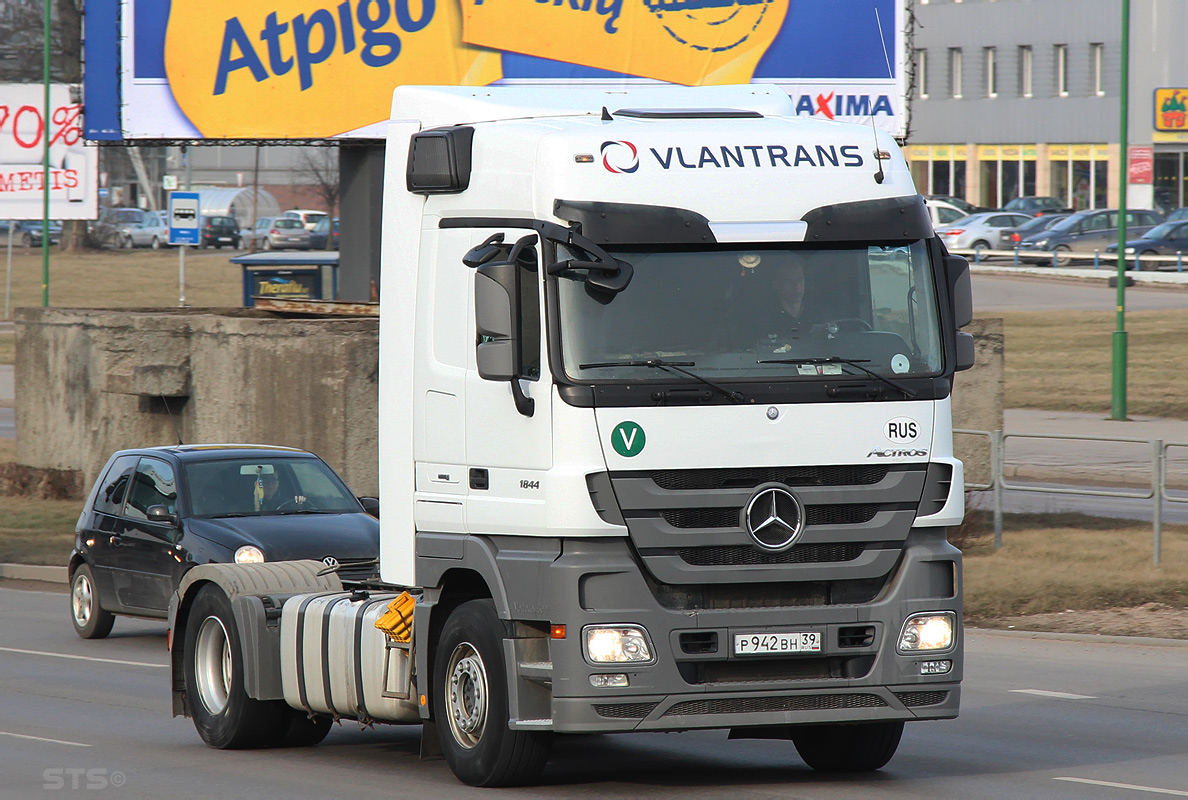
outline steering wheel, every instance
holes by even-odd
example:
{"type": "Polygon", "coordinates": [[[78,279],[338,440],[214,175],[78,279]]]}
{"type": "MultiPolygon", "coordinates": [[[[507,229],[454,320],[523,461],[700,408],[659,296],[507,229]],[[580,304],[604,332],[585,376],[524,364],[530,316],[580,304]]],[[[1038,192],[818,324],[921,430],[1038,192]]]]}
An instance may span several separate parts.
{"type": "Polygon", "coordinates": [[[301,500],[295,499],[284,502],[277,506],[277,511],[302,510],[316,510],[316,506],[303,496],[301,500]]]}
{"type": "Polygon", "coordinates": [[[831,333],[839,331],[873,331],[872,326],[866,321],[860,318],[841,318],[828,321],[822,326],[831,333]],[[835,326],[833,330],[829,328],[835,326]]]}

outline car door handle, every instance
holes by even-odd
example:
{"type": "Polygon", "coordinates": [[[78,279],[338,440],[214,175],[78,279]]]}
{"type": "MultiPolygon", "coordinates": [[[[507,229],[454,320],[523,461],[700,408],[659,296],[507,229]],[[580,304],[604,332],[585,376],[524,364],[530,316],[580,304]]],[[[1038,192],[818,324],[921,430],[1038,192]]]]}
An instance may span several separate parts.
{"type": "Polygon", "coordinates": [[[109,537],[109,544],[112,546],[123,546],[123,541],[122,536],[118,534],[114,534],[109,537]]]}

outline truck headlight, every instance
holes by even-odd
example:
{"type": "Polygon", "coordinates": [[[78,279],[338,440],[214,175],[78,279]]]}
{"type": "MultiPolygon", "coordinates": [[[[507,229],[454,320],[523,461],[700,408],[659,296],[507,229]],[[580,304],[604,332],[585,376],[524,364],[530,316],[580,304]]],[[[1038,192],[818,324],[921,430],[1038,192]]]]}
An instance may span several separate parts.
{"type": "Polygon", "coordinates": [[[262,551],[257,547],[250,545],[245,545],[237,549],[234,558],[236,564],[257,563],[264,563],[266,560],[262,551]]]}
{"type": "Polygon", "coordinates": [[[906,619],[896,648],[902,653],[909,653],[947,650],[953,646],[955,633],[955,614],[951,611],[916,614],[906,619]]]}
{"type": "Polygon", "coordinates": [[[616,625],[614,626],[589,626],[584,629],[584,639],[585,655],[590,662],[595,664],[618,663],[646,663],[654,660],[646,633],[641,626],[616,625]]]}

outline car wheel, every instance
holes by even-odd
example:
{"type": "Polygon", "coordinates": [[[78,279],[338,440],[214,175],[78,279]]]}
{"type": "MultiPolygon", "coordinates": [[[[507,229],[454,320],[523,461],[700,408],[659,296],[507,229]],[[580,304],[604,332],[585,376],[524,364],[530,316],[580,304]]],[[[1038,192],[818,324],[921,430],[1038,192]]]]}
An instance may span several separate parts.
{"type": "Polygon", "coordinates": [[[133,249],[135,245],[133,240],[130,235],[125,235],[119,240],[118,245],[121,249],[133,249]]]}
{"type": "Polygon", "coordinates": [[[244,664],[239,635],[229,600],[220,587],[209,585],[200,590],[191,608],[185,633],[184,667],[187,698],[197,732],[208,745],[220,749],[240,749],[270,746],[281,740],[287,731],[289,708],[281,701],[258,701],[247,695],[244,686],[244,664]]]}
{"type": "Polygon", "coordinates": [[[152,240],[150,245],[153,250],[161,250],[161,243],[158,237],[154,236],[152,240]]]}
{"type": "Polygon", "coordinates": [[[1060,245],[1055,248],[1055,262],[1058,267],[1068,267],[1072,262],[1072,258],[1067,254],[1071,252],[1069,247],[1065,245],[1060,245]]]}
{"type": "Polygon", "coordinates": [[[74,573],[71,582],[71,618],[76,633],[83,639],[104,639],[110,632],[114,623],[114,615],[100,607],[97,589],[90,566],[83,562],[74,573]]]}
{"type": "Polygon", "coordinates": [[[972,244],[972,249],[976,250],[979,249],[990,249],[991,246],[990,243],[985,240],[981,240],[979,239],[972,244]]]}
{"type": "Polygon", "coordinates": [[[274,249],[273,243],[272,243],[271,239],[266,237],[263,244],[263,249],[266,251],[270,251],[274,249]]]}
{"type": "Polygon", "coordinates": [[[901,738],[904,725],[903,720],[871,723],[795,726],[792,731],[793,742],[802,759],[814,770],[822,772],[849,773],[874,771],[880,769],[888,763],[896,751],[901,738]]]}
{"type": "Polygon", "coordinates": [[[436,649],[432,686],[433,710],[443,754],[451,770],[460,781],[473,786],[507,786],[533,781],[545,767],[551,745],[551,733],[509,730],[508,692],[502,643],[499,633],[504,628],[490,599],[468,601],[454,610],[447,619],[436,649]]]}
{"type": "Polygon", "coordinates": [[[22,238],[22,243],[24,247],[28,248],[32,248],[34,245],[32,236],[28,233],[25,233],[22,238]]]}
{"type": "Polygon", "coordinates": [[[206,249],[210,246],[205,239],[201,239],[199,245],[199,249],[206,249]]]}

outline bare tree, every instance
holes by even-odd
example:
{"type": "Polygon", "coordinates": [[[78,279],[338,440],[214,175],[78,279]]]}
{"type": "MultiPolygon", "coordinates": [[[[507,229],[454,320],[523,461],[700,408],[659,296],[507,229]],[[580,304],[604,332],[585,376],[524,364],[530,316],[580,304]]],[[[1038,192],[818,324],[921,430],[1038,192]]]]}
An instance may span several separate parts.
{"type": "Polygon", "coordinates": [[[302,149],[301,164],[298,171],[299,175],[304,182],[313,186],[325,204],[327,212],[331,218],[335,216],[341,194],[339,164],[339,153],[337,147],[319,147],[306,147],[302,149]]]}

